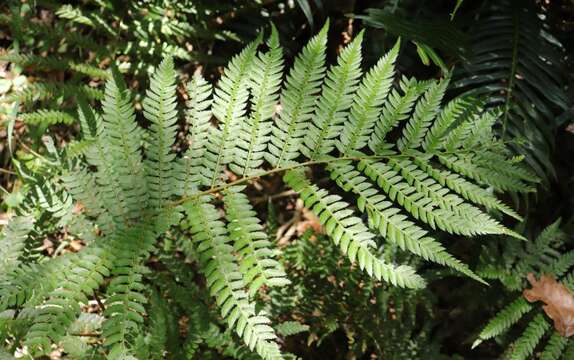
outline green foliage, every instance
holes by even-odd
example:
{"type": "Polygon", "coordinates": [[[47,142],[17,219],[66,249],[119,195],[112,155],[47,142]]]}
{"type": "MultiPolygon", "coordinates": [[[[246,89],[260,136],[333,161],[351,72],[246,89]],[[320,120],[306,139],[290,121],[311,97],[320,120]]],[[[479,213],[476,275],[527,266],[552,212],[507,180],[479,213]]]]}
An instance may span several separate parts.
{"type": "MultiPolygon", "coordinates": [[[[541,232],[534,241],[520,245],[505,246],[500,252],[498,260],[493,260],[493,255],[498,253],[494,247],[485,248],[482,261],[487,266],[478,273],[488,278],[497,278],[511,293],[526,288],[525,277],[527,273],[542,274],[548,274],[555,277],[571,291],[573,288],[572,273],[574,262],[571,252],[562,252],[557,249],[569,238],[560,230],[560,221],[556,221],[541,232]],[[493,261],[507,267],[495,267],[493,261]]],[[[568,347],[572,347],[572,340],[561,336],[557,331],[551,331],[551,323],[545,314],[540,304],[531,304],[520,294],[518,298],[509,304],[493,317],[480,333],[473,345],[473,348],[486,340],[500,336],[518,326],[525,327],[522,334],[507,349],[508,359],[529,359],[538,347],[541,351],[540,359],[567,359],[565,352],[568,347]],[[547,345],[542,346],[545,340],[547,345]]]]}
{"type": "MultiPolygon", "coordinates": [[[[404,78],[398,90],[392,87],[397,45],[364,77],[361,67],[362,32],[342,50],[335,64],[326,69],[325,58],[328,24],[307,45],[295,61],[283,85],[282,54],[275,28],[265,46],[262,34],[229,62],[212,95],[210,85],[197,73],[188,84],[187,137],[192,142],[181,155],[176,150],[178,127],[177,74],[171,57],[165,58],[150,77],[150,86],[141,104],[145,126],[140,126],[131,91],[115,67],[109,74],[99,112],[80,99],[78,117],[85,143],[82,153],[71,156],[47,143],[52,162],[28,180],[31,187],[26,204],[29,212],[52,222],[53,232],[76,221],[81,232],[94,234],[92,241],[84,241],[80,251],[50,257],[42,261],[32,258],[1,276],[2,309],[15,310],[13,317],[22,327],[2,339],[14,349],[24,345],[32,356],[47,355],[54,345],[70,342],[68,330],[91,305],[104,318],[96,340],[85,353],[99,353],[111,359],[147,358],[162,351],[179,358],[190,358],[202,352],[241,358],[251,356],[247,349],[266,359],[285,358],[269,312],[261,308],[270,292],[291,284],[248,197],[246,185],[265,177],[282,172],[285,186],[298,193],[308,210],[317,216],[325,233],[343,255],[331,252],[328,261],[344,260],[364,283],[382,280],[388,288],[421,289],[427,283],[415,267],[423,258],[443,264],[482,282],[469,267],[453,257],[434,236],[437,231],[466,236],[492,234],[519,237],[479,206],[514,214],[487,190],[520,192],[529,191],[536,179],[515,160],[491,131],[496,114],[479,109],[447,128],[442,120],[454,105],[443,105],[443,95],[449,79],[422,82],[404,78]],[[174,319],[185,316],[190,325],[183,342],[172,338],[174,319]],[[202,274],[213,303],[199,295],[194,283],[196,274],[202,274]],[[325,170],[341,188],[319,186],[315,175],[325,170]],[[177,304],[168,316],[165,304],[177,304]],[[244,345],[237,345],[231,333],[241,339],[244,345]]],[[[98,19],[67,9],[62,15],[88,27],[98,19]]],[[[17,234],[15,246],[25,252],[34,249],[34,243],[17,234]]],[[[47,231],[45,223],[35,225],[47,231]]]]}
{"type": "Polygon", "coordinates": [[[485,98],[488,106],[499,107],[502,111],[499,130],[502,137],[511,141],[513,149],[526,157],[526,162],[541,177],[551,178],[556,175],[550,159],[554,144],[553,132],[561,124],[555,119],[573,104],[566,91],[566,79],[563,75],[565,70],[562,55],[563,48],[559,41],[551,34],[547,20],[529,2],[513,1],[492,1],[487,4],[479,19],[471,28],[472,57],[455,71],[453,87],[466,93],[485,98]]]}

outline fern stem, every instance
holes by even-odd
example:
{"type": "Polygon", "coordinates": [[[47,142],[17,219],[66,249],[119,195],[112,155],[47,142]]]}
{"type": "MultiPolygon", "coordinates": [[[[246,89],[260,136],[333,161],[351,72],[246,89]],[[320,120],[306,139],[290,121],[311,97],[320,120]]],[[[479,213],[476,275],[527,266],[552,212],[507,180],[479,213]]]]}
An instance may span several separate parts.
{"type": "MultiPolygon", "coordinates": [[[[241,178],[232,182],[213,187],[203,191],[198,192],[189,196],[185,196],[166,205],[166,209],[172,209],[190,200],[203,196],[215,193],[226,189],[233,186],[240,185],[255,179],[278,173],[284,172],[295,169],[314,165],[327,164],[343,161],[358,161],[367,160],[388,159],[407,158],[416,157],[416,154],[410,154],[405,154],[368,155],[362,156],[348,156],[333,158],[328,158],[317,160],[310,160],[305,162],[293,164],[285,167],[278,167],[246,177],[241,178]]],[[[433,156],[440,155],[472,153],[472,150],[465,151],[459,150],[454,151],[442,152],[434,154],[429,154],[433,156]]]]}

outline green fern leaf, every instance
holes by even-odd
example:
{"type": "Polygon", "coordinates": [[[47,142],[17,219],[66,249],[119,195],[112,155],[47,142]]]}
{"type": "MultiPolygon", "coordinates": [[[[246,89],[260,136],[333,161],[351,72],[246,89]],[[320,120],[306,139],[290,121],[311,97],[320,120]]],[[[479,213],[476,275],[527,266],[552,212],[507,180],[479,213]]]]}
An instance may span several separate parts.
{"type": "Polygon", "coordinates": [[[210,179],[210,187],[214,186],[219,182],[223,166],[232,162],[237,141],[236,135],[239,131],[240,126],[245,120],[247,103],[249,94],[248,87],[249,76],[256,56],[256,50],[261,40],[260,37],[232,59],[226,69],[215,91],[212,110],[214,115],[220,123],[221,128],[211,128],[206,152],[204,156],[204,164],[206,176],[210,179]]]}
{"type": "Polygon", "coordinates": [[[261,286],[283,286],[290,283],[282,267],[278,261],[274,259],[274,253],[271,248],[271,244],[245,194],[241,193],[242,187],[235,188],[233,187],[226,190],[224,201],[228,223],[229,234],[234,243],[234,248],[241,257],[239,264],[239,269],[243,275],[244,281],[247,288],[249,288],[249,295],[254,296],[261,286]]]}
{"type": "Polygon", "coordinates": [[[535,348],[541,339],[551,326],[545,319],[543,314],[537,314],[529,324],[522,335],[522,336],[517,339],[511,351],[510,360],[524,360],[533,354],[535,348]]]}
{"type": "Polygon", "coordinates": [[[203,197],[197,200],[188,202],[184,206],[186,210],[196,250],[198,253],[203,272],[207,280],[207,285],[218,306],[221,310],[221,316],[225,319],[228,326],[236,331],[250,349],[255,349],[260,356],[265,359],[282,359],[278,346],[274,341],[276,336],[272,328],[268,325],[270,321],[266,316],[256,313],[254,305],[248,301],[248,294],[244,291],[245,285],[242,275],[236,262],[227,232],[219,214],[214,206],[209,203],[210,197],[203,197]]]}
{"type": "Polygon", "coordinates": [[[304,140],[303,154],[310,159],[314,160],[331,152],[335,145],[335,138],[339,136],[348,110],[352,104],[351,94],[355,92],[361,73],[360,67],[362,58],[361,49],[363,35],[362,31],[340,54],[337,65],[332,67],[328,72],[321,90],[321,94],[316,105],[316,109],[308,128],[308,133],[304,140]]]}
{"type": "Polygon", "coordinates": [[[211,85],[199,74],[195,74],[187,86],[189,99],[187,105],[186,120],[190,127],[188,141],[190,145],[183,158],[179,159],[179,190],[178,195],[183,196],[190,195],[192,191],[202,185],[208,186],[210,179],[204,174],[203,159],[206,153],[206,145],[209,138],[212,100],[210,98],[212,91],[211,85]]]}
{"type": "Polygon", "coordinates": [[[280,102],[283,107],[273,128],[266,158],[273,166],[277,168],[296,159],[299,155],[301,142],[308,122],[312,116],[316,98],[321,86],[325,70],[325,56],[329,23],[328,20],[319,34],[312,38],[297,57],[287,77],[285,87],[281,93],[280,102]]]}
{"type": "Polygon", "coordinates": [[[532,306],[521,296],[517,299],[508,305],[493,318],[480,333],[477,340],[473,343],[472,347],[474,348],[484,341],[499,335],[516,323],[528,312],[532,309],[532,306]]]}
{"type": "Polygon", "coordinates": [[[361,269],[377,279],[387,281],[394,285],[413,289],[424,287],[425,282],[412,268],[402,265],[397,267],[385,263],[373,253],[375,245],[374,234],[370,233],[359,218],[352,216],[353,211],[349,209],[347,204],[337,195],[329,195],[328,192],[310,183],[300,171],[289,171],[283,179],[296,191],[300,194],[307,207],[317,215],[325,230],[342,251],[352,262],[357,261],[361,269]]]}
{"type": "Polygon", "coordinates": [[[344,126],[340,141],[337,146],[341,153],[346,154],[352,151],[362,149],[367,145],[369,134],[371,134],[381,110],[381,107],[391,88],[393,78],[395,74],[394,67],[400,46],[400,41],[397,41],[393,48],[384,56],[377,63],[363,78],[359,87],[356,92],[355,99],[349,113],[349,118],[344,126]]]}
{"type": "Polygon", "coordinates": [[[146,157],[145,166],[146,178],[150,193],[150,207],[160,212],[166,206],[168,201],[175,192],[173,161],[176,156],[171,150],[177,132],[176,86],[175,82],[176,76],[172,58],[167,58],[161,63],[151,79],[150,87],[143,102],[144,117],[151,122],[149,129],[149,142],[145,150],[146,157]]]}
{"type": "Polygon", "coordinates": [[[271,130],[271,125],[269,121],[275,111],[275,107],[278,97],[282,79],[283,61],[277,31],[273,26],[269,44],[270,51],[255,57],[251,72],[250,86],[253,94],[251,115],[240,125],[234,162],[230,165],[230,169],[241,176],[251,175],[260,169],[263,163],[263,159],[271,130]]]}

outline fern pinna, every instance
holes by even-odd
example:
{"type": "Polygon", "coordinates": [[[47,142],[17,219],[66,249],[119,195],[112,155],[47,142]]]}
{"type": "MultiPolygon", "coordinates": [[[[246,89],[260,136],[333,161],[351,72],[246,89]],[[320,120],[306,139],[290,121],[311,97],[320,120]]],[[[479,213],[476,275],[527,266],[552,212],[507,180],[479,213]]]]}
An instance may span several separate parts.
{"type": "MultiPolygon", "coordinates": [[[[456,99],[443,106],[448,79],[423,81],[402,77],[395,87],[396,72],[394,66],[400,47],[398,43],[364,75],[362,69],[362,33],[343,49],[334,65],[326,67],[326,48],[328,28],[327,24],[301,51],[284,79],[284,59],[275,29],[264,46],[261,36],[230,61],[215,90],[197,73],[187,85],[187,108],[184,113],[189,129],[187,149],[181,155],[174,152],[180,114],[176,93],[177,79],[172,60],[165,58],[152,77],[142,106],[147,125],[139,128],[130,92],[116,71],[111,74],[105,90],[101,113],[80,102],[79,119],[84,137],[84,154],[64,161],[64,171],[47,179],[56,193],[81,205],[80,214],[70,201],[58,203],[59,214],[66,219],[81,216],[96,228],[97,237],[81,250],[37,264],[22,258],[11,259],[2,276],[2,310],[11,311],[20,333],[7,339],[14,348],[24,345],[34,355],[46,353],[69,334],[69,328],[94,297],[104,318],[96,345],[110,358],[134,358],[146,345],[144,334],[151,332],[155,317],[147,317],[150,274],[149,259],[167,248],[157,246],[160,239],[176,238],[172,251],[182,251],[203,275],[222,319],[248,347],[265,359],[283,358],[271,320],[254,302],[260,289],[289,283],[263,226],[243,189],[258,177],[281,173],[286,185],[296,191],[320,221],[326,233],[340,252],[369,276],[403,288],[420,289],[426,282],[409,264],[395,264],[382,256],[382,248],[389,246],[448,267],[482,281],[469,267],[454,257],[431,234],[439,230],[458,235],[507,234],[519,237],[490,216],[486,210],[519,218],[515,212],[495,197],[495,192],[529,192],[534,179],[490,132],[498,113],[490,111],[463,112],[466,102],[456,99]],[[341,191],[321,187],[313,181],[310,170],[323,167],[341,191]],[[32,294],[24,285],[37,273],[48,280],[32,294]]],[[[23,220],[12,228],[23,231],[17,237],[9,227],[1,242],[23,251],[32,246],[25,235],[32,220],[23,220]]],[[[32,218],[39,213],[31,207],[21,213],[32,218]]]]}

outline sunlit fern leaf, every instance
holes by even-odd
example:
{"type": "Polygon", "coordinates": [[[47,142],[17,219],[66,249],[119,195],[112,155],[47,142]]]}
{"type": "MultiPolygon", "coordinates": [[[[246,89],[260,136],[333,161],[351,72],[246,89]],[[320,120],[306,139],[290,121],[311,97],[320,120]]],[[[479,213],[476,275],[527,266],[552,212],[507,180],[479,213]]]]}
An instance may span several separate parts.
{"type": "Polygon", "coordinates": [[[423,140],[429,127],[440,110],[440,104],[449,82],[449,78],[445,78],[439,82],[431,85],[426,91],[415,107],[414,112],[412,116],[407,123],[403,131],[402,137],[398,141],[398,148],[402,151],[419,147],[423,140]]]}
{"type": "Polygon", "coordinates": [[[503,203],[492,194],[485,189],[473,183],[456,173],[445,170],[434,168],[422,159],[415,159],[414,161],[418,166],[442,185],[447,187],[464,198],[478,205],[481,205],[490,210],[497,210],[518,220],[522,220],[522,218],[510,207],[503,203]]]}
{"type": "Polygon", "coordinates": [[[307,207],[311,209],[318,217],[325,230],[345,255],[353,262],[357,261],[361,269],[377,279],[382,279],[398,286],[410,288],[423,288],[426,282],[410,267],[403,265],[397,267],[387,264],[376,255],[376,245],[373,239],[375,235],[369,231],[360,218],[353,216],[353,212],[349,207],[347,203],[343,202],[339,196],[330,194],[325,190],[310,183],[300,171],[289,171],[284,178],[291,187],[301,195],[307,207]]]}
{"type": "Polygon", "coordinates": [[[179,172],[178,172],[180,187],[178,195],[182,196],[191,194],[193,189],[201,185],[208,185],[210,180],[203,172],[203,158],[206,152],[206,145],[208,141],[210,125],[212,100],[210,98],[212,91],[211,85],[199,74],[194,74],[193,78],[187,85],[187,90],[189,97],[187,105],[186,120],[190,127],[189,134],[189,148],[181,159],[178,160],[179,172]]]}
{"type": "Polygon", "coordinates": [[[304,138],[304,145],[302,151],[306,157],[315,160],[331,152],[335,145],[336,138],[340,135],[348,110],[352,104],[352,99],[350,95],[356,91],[359,80],[362,73],[361,68],[362,53],[361,49],[363,36],[363,31],[340,53],[337,65],[332,66],[327,73],[326,78],[321,89],[321,94],[315,106],[315,110],[307,129],[308,133],[304,138]]]}
{"type": "Polygon", "coordinates": [[[174,172],[173,165],[176,154],[171,152],[171,148],[174,144],[177,130],[177,117],[176,76],[172,58],[167,58],[161,63],[151,79],[150,87],[143,101],[144,116],[151,122],[148,136],[150,143],[146,148],[146,155],[145,170],[150,193],[150,206],[160,212],[166,206],[168,201],[174,194],[175,185],[172,176],[174,172]]]}
{"type": "Polygon", "coordinates": [[[358,169],[366,175],[380,187],[383,191],[387,193],[391,201],[397,202],[401,206],[415,218],[427,224],[434,229],[438,229],[456,234],[460,234],[469,236],[478,234],[493,233],[503,234],[507,232],[505,228],[489,217],[485,213],[483,219],[473,219],[462,216],[451,210],[437,207],[433,199],[423,192],[418,190],[413,186],[407,183],[403,177],[389,165],[382,163],[378,163],[371,160],[361,160],[359,164],[358,169]]]}
{"type": "Polygon", "coordinates": [[[232,187],[227,190],[224,197],[224,201],[228,223],[229,235],[233,241],[234,250],[242,257],[239,261],[239,269],[243,275],[245,284],[249,289],[249,294],[252,298],[257,292],[261,286],[271,287],[272,286],[282,286],[289,283],[285,273],[278,261],[274,259],[274,253],[271,248],[272,244],[269,240],[246,195],[242,193],[243,187],[235,188],[232,187]]]}
{"type": "Polygon", "coordinates": [[[141,216],[149,195],[145,181],[145,173],[140,152],[141,140],[137,127],[131,96],[123,80],[115,70],[113,80],[106,82],[106,96],[102,102],[104,130],[103,134],[108,160],[111,160],[112,171],[117,175],[120,188],[114,191],[120,191],[124,196],[124,201],[121,205],[123,209],[123,216],[127,219],[135,219],[141,216]]]}
{"type": "Polygon", "coordinates": [[[533,6],[519,1],[490,2],[471,29],[472,55],[469,60],[456,70],[454,76],[453,87],[466,93],[485,97],[489,106],[501,107],[503,112],[499,121],[502,138],[517,140],[512,146],[518,153],[525,155],[528,163],[540,177],[554,176],[554,170],[549,159],[553,145],[553,132],[558,125],[554,119],[570,106],[571,102],[565,90],[565,82],[560,43],[550,34],[548,25],[533,6]]]}
{"type": "Polygon", "coordinates": [[[338,144],[338,148],[340,152],[346,154],[350,152],[364,148],[367,144],[370,135],[375,125],[381,111],[381,107],[391,88],[394,75],[394,66],[400,46],[400,41],[397,41],[393,48],[384,56],[377,63],[363,78],[357,92],[349,113],[348,125],[345,126],[341,135],[341,140],[338,144]]]}
{"type": "Polygon", "coordinates": [[[242,176],[251,175],[261,167],[264,161],[263,157],[269,140],[272,127],[269,121],[276,110],[275,108],[279,94],[282,78],[283,65],[282,50],[280,46],[277,30],[273,27],[269,42],[269,51],[255,57],[251,70],[250,88],[253,94],[251,115],[240,124],[235,156],[234,163],[230,164],[230,169],[242,176]]]}
{"type": "Polygon", "coordinates": [[[388,198],[378,192],[374,186],[349,163],[330,165],[331,177],[346,191],[350,191],[357,196],[357,205],[360,211],[367,214],[369,227],[383,236],[385,240],[393,244],[397,244],[401,249],[409,251],[428,260],[450,267],[465,274],[470,277],[482,282],[484,282],[465,265],[448,253],[440,243],[431,237],[427,236],[427,232],[409,220],[407,216],[403,215],[399,209],[395,208],[388,198]]]}
{"type": "Polygon", "coordinates": [[[244,291],[245,285],[243,277],[232,251],[227,231],[216,208],[209,203],[210,197],[203,197],[185,205],[196,251],[200,261],[211,294],[215,299],[221,310],[221,315],[226,321],[229,327],[234,329],[237,333],[251,349],[255,349],[265,359],[277,359],[282,357],[275,341],[276,336],[272,328],[268,325],[270,321],[266,316],[256,313],[254,304],[249,301],[247,292],[244,291]]]}
{"type": "Polygon", "coordinates": [[[102,283],[108,274],[111,267],[110,256],[104,249],[93,247],[72,258],[65,271],[63,284],[49,293],[47,302],[40,307],[26,336],[25,344],[36,354],[47,354],[51,349],[49,339],[57,343],[80,312],[80,304],[88,304],[88,298],[102,283]]]}
{"type": "Polygon", "coordinates": [[[414,79],[402,78],[399,86],[401,93],[397,89],[393,89],[385,103],[379,119],[376,124],[375,129],[369,141],[369,148],[376,153],[384,150],[386,138],[387,134],[402,121],[407,119],[418,97],[424,90],[424,86],[414,79]]]}
{"type": "Polygon", "coordinates": [[[104,312],[105,318],[102,329],[105,340],[104,345],[111,347],[110,358],[121,358],[133,352],[132,346],[135,337],[139,335],[144,320],[145,310],[144,305],[147,301],[144,292],[142,277],[146,270],[142,262],[149,257],[149,253],[152,249],[155,236],[149,225],[143,225],[115,235],[119,238],[114,239],[111,251],[114,255],[111,270],[112,279],[107,288],[106,308],[104,312]]]}
{"type": "Polygon", "coordinates": [[[327,37],[329,26],[328,21],[319,33],[311,39],[296,58],[294,64],[289,72],[280,98],[281,110],[273,128],[266,159],[275,167],[279,167],[296,159],[300,154],[302,138],[306,134],[305,129],[312,116],[315,104],[315,100],[324,78],[327,37]]]}
{"type": "Polygon", "coordinates": [[[223,166],[232,162],[235,154],[235,149],[237,142],[237,134],[242,123],[246,121],[247,104],[249,95],[248,86],[249,79],[256,54],[257,47],[261,40],[261,36],[232,59],[225,70],[223,76],[220,80],[215,91],[212,110],[214,115],[220,123],[221,128],[210,128],[210,133],[207,145],[207,151],[204,155],[204,167],[209,174],[208,179],[211,187],[215,186],[220,180],[222,174],[223,166]]]}

